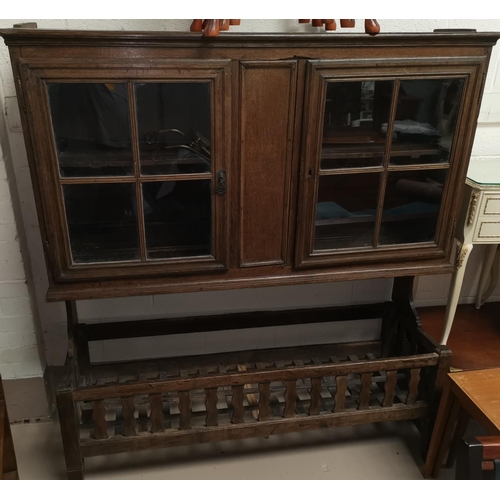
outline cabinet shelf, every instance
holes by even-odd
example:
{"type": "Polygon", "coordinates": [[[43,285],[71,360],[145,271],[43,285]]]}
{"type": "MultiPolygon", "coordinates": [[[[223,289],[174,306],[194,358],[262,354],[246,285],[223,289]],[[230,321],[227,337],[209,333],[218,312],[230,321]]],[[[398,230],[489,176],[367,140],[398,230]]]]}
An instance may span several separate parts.
{"type": "MultiPolygon", "coordinates": [[[[328,159],[371,158],[383,157],[385,152],[385,144],[368,143],[362,144],[340,144],[332,147],[330,143],[323,143],[323,148],[321,154],[321,159],[330,160],[328,159]]],[[[440,153],[446,149],[437,144],[429,143],[421,144],[409,143],[393,145],[391,152],[391,157],[421,156],[428,155],[435,155],[440,153]]]]}

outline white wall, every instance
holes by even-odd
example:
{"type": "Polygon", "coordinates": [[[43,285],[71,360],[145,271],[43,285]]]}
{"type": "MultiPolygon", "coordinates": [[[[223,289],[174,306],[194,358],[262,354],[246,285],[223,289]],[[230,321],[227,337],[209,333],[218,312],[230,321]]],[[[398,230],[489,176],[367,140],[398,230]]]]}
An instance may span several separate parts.
{"type": "MultiPolygon", "coordinates": [[[[81,320],[98,321],[120,318],[209,313],[285,307],[289,308],[377,301],[389,299],[391,283],[389,279],[358,282],[201,293],[79,302],[81,320]]],[[[15,180],[21,199],[22,223],[26,230],[28,250],[26,257],[31,262],[33,286],[41,320],[48,364],[61,364],[64,359],[66,341],[64,308],[62,304],[46,304],[44,298],[47,288],[46,271],[18,112],[13,79],[6,46],[0,46],[0,76],[2,80],[4,98],[0,100],[0,108],[5,113],[8,126],[6,137],[10,146],[15,173],[15,180]]],[[[252,348],[258,345],[270,346],[296,342],[308,342],[322,338],[335,332],[339,335],[369,335],[369,325],[359,324],[315,330],[317,337],[313,338],[314,333],[306,327],[291,330],[273,329],[245,332],[228,332],[166,338],[154,344],[155,353],[166,352],[172,355],[185,352],[202,353],[228,346],[229,340],[234,348],[252,348]]],[[[481,158],[500,157],[500,84],[499,49],[495,47],[486,84],[480,120],[472,155],[481,158]]],[[[188,30],[189,20],[36,20],[40,28],[79,29],[171,30],[188,30]]],[[[500,20],[421,20],[380,20],[383,32],[418,31],[431,31],[436,28],[475,28],[479,31],[500,31],[500,20]]],[[[450,279],[449,275],[420,278],[417,300],[421,305],[445,304],[450,279]]],[[[242,20],[241,27],[232,27],[233,31],[313,31],[311,27],[297,24],[296,20],[242,20]]],[[[483,248],[474,249],[469,262],[462,294],[462,302],[472,302],[483,248]]],[[[141,352],[148,354],[152,347],[147,341],[140,344],[136,342],[119,342],[118,352],[125,357],[141,352]]],[[[92,353],[97,360],[110,357],[110,344],[99,343],[93,346],[92,353]]],[[[2,20],[0,24],[8,28],[21,20],[2,20]]],[[[0,199],[9,205],[9,193],[4,188],[0,199]]],[[[500,300],[499,285],[490,300],[500,300]]],[[[0,249],[0,262],[3,261],[6,250],[0,249]]],[[[0,357],[2,353],[2,338],[0,333],[0,357]]],[[[22,376],[13,371],[8,376],[22,376]]],[[[4,279],[0,270],[0,283],[4,279]]]]}

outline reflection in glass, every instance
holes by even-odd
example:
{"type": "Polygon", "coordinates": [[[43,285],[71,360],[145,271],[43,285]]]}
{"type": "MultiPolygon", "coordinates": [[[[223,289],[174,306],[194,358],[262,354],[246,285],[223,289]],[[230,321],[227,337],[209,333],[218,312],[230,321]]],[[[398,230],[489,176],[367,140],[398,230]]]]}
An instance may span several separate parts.
{"type": "Polygon", "coordinates": [[[136,260],[140,258],[136,209],[135,183],[121,183],[119,184],[97,184],[63,185],[63,191],[71,250],[74,263],[88,263],[131,260],[136,260]]]}
{"type": "Polygon", "coordinates": [[[416,170],[418,171],[394,172],[389,172],[386,189],[381,229],[379,241],[381,245],[423,242],[432,242],[435,236],[445,182],[447,175],[447,170],[416,170]]]}
{"type": "Polygon", "coordinates": [[[210,83],[142,83],[135,86],[137,106],[138,129],[141,169],[144,175],[162,174],[197,173],[210,171],[211,144],[210,83]]]}
{"type": "Polygon", "coordinates": [[[393,81],[358,81],[356,82],[331,82],[327,84],[321,160],[321,169],[328,169],[377,166],[383,165],[386,136],[382,131],[382,124],[388,122],[393,90],[393,81]]]}
{"type": "Polygon", "coordinates": [[[133,161],[132,156],[127,85],[123,83],[47,83],[51,115],[60,170],[62,177],[74,177],[128,175],[133,174],[133,161]]]}
{"type": "Polygon", "coordinates": [[[158,259],[193,256],[211,255],[211,189],[209,180],[197,180],[195,181],[148,182],[142,183],[147,255],[149,259],[158,259]]]}
{"type": "Polygon", "coordinates": [[[373,241],[380,177],[380,173],[369,173],[365,174],[321,176],[319,182],[314,241],[314,250],[334,249],[372,246],[373,241]]]}
{"type": "MultiPolygon", "coordinates": [[[[427,79],[425,80],[404,80],[400,82],[400,86],[394,126],[390,163],[394,165],[427,164],[445,163],[449,162],[461,101],[463,86],[463,79],[427,79]]],[[[387,121],[383,125],[383,130],[387,132],[387,121]]]]}

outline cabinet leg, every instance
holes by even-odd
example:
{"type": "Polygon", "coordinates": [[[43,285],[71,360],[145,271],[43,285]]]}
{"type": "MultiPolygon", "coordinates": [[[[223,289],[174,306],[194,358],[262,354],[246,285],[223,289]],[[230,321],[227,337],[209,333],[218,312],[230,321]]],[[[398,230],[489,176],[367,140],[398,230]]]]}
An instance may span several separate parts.
{"type": "Polygon", "coordinates": [[[442,396],[435,424],[433,429],[432,436],[424,468],[423,474],[424,478],[428,478],[432,474],[435,478],[439,472],[448,440],[451,436],[453,422],[456,418],[454,418],[453,412],[458,413],[459,408],[458,401],[450,389],[450,381],[447,380],[442,396]]]}
{"type": "Polygon", "coordinates": [[[488,245],[486,249],[486,254],[483,263],[479,282],[477,291],[475,307],[478,309],[483,305],[483,296],[486,289],[486,286],[490,277],[490,274],[495,257],[498,249],[498,245],[488,245]]]}
{"type": "Polygon", "coordinates": [[[72,396],[71,391],[65,391],[57,393],[57,404],[61,430],[68,479],[84,479],[83,464],[83,460],[80,449],[79,424],[75,406],[72,396]]]}
{"type": "Polygon", "coordinates": [[[446,345],[452,326],[457,307],[461,289],[464,277],[468,259],[472,250],[473,246],[472,244],[463,244],[459,247],[456,264],[456,269],[452,277],[450,288],[448,301],[445,316],[445,323],[441,340],[441,344],[446,345]]]}

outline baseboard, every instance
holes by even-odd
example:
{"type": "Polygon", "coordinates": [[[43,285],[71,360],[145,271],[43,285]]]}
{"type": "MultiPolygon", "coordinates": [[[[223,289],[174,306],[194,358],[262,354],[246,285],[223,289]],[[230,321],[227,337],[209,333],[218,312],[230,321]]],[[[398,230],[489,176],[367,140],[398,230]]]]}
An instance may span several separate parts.
{"type": "MultiPolygon", "coordinates": [[[[447,306],[447,297],[443,298],[437,298],[419,299],[415,300],[415,304],[417,308],[420,307],[447,306]]],[[[473,296],[471,297],[463,297],[459,299],[459,304],[475,304],[475,297],[473,296]]],[[[494,302],[500,302],[500,295],[498,296],[492,296],[488,299],[487,303],[494,302]]]]}
{"type": "Polygon", "coordinates": [[[37,377],[17,379],[4,379],[3,383],[8,412],[11,423],[20,422],[42,421],[51,419],[54,411],[53,385],[51,379],[50,370],[46,369],[43,376],[37,377]]]}

